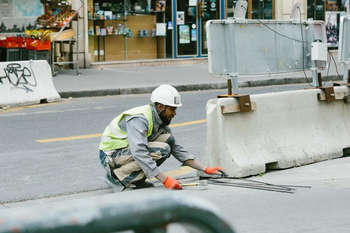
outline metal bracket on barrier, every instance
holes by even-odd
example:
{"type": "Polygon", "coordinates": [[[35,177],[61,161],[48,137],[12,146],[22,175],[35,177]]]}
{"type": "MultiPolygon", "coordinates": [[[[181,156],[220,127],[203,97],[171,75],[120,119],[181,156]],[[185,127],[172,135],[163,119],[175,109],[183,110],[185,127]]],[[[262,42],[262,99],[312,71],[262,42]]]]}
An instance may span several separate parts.
{"type": "Polygon", "coordinates": [[[321,87],[322,93],[318,93],[318,100],[323,101],[332,102],[336,100],[334,89],[334,87],[321,87]]]}
{"type": "Polygon", "coordinates": [[[336,91],[335,92],[334,87],[327,87],[325,88],[319,88],[323,91],[320,93],[318,93],[318,99],[319,101],[323,101],[332,102],[338,100],[342,100],[346,102],[346,103],[350,103],[350,95],[345,91],[336,91]]]}
{"type": "Polygon", "coordinates": [[[232,84],[230,79],[227,80],[228,86],[228,94],[218,95],[217,98],[235,98],[238,100],[239,104],[240,105],[222,106],[221,105],[221,110],[222,114],[234,113],[235,112],[249,112],[256,109],[256,105],[255,103],[251,103],[250,99],[250,95],[244,95],[232,93],[232,84]]]}
{"type": "Polygon", "coordinates": [[[216,97],[219,98],[235,98],[238,100],[239,104],[237,105],[225,106],[221,106],[221,110],[222,114],[225,114],[237,112],[251,112],[251,111],[256,109],[256,104],[251,102],[250,99],[250,95],[245,95],[235,94],[227,95],[220,95],[216,97]]]}
{"type": "Polygon", "coordinates": [[[350,87],[350,83],[347,83],[339,81],[340,82],[335,82],[334,81],[333,86],[346,86],[350,87]]]}
{"type": "MultiPolygon", "coordinates": [[[[333,85],[332,87],[323,87],[322,84],[322,80],[321,73],[318,73],[318,87],[321,91],[322,92],[317,94],[319,102],[320,101],[327,101],[328,103],[332,102],[336,100],[342,100],[347,101],[348,98],[347,97],[345,92],[335,92],[334,88],[333,86],[336,86],[344,85],[344,83],[340,82],[334,83],[333,85]]],[[[350,86],[350,78],[349,81],[348,86],[350,86]]],[[[350,74],[350,69],[349,71],[349,76],[350,74]]]]}

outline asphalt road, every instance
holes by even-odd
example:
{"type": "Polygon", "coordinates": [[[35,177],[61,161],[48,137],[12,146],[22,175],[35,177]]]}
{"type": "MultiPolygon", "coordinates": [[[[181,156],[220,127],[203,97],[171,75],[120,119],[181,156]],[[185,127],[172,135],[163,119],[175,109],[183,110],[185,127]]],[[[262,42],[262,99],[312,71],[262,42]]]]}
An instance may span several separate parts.
{"type": "MultiPolygon", "coordinates": [[[[2,138],[0,142],[0,165],[2,174],[0,178],[0,202],[6,202],[19,201],[71,193],[76,193],[107,188],[103,181],[103,171],[99,165],[98,152],[99,137],[94,135],[101,133],[109,122],[119,113],[131,107],[149,103],[150,94],[143,95],[128,95],[88,98],[66,99],[61,102],[16,109],[0,113],[0,125],[2,138]],[[71,136],[93,135],[89,138],[73,140],[71,136]],[[58,141],[40,143],[39,140],[47,140],[49,139],[58,139],[58,141]],[[59,139],[69,137],[64,141],[59,139]]],[[[224,90],[216,91],[198,91],[182,93],[184,106],[178,109],[177,115],[172,123],[182,123],[205,119],[206,115],[205,108],[207,100],[225,92],[224,90]]],[[[188,150],[199,156],[203,153],[206,141],[205,134],[205,124],[195,124],[187,126],[180,126],[173,129],[178,142],[182,144],[188,150]]],[[[294,86],[276,86],[264,88],[242,89],[243,92],[256,93],[302,88],[302,84],[294,86]]],[[[176,160],[170,159],[162,166],[164,170],[177,168],[179,164],[176,160]]]]}
{"type": "MultiPolygon", "coordinates": [[[[81,193],[100,189],[99,195],[111,192],[102,180],[104,172],[99,163],[97,149],[100,140],[96,134],[101,133],[110,120],[121,111],[130,107],[147,103],[149,95],[127,95],[90,98],[68,99],[58,103],[15,109],[0,113],[0,127],[1,131],[0,150],[0,203],[4,209],[19,201],[81,193]]],[[[349,233],[350,225],[348,218],[350,214],[350,176],[348,172],[350,168],[350,158],[346,157],[301,167],[268,173],[256,179],[278,184],[309,185],[313,188],[298,188],[294,194],[210,185],[204,190],[182,190],[183,193],[208,200],[216,205],[226,220],[240,233],[257,232],[261,233],[274,232],[282,233],[311,232],[323,233],[328,232],[349,233]]],[[[178,125],[172,129],[178,141],[199,157],[203,153],[206,142],[206,133],[205,124],[184,125],[183,123],[205,119],[205,107],[207,100],[225,92],[225,89],[216,91],[199,91],[182,93],[184,106],[179,109],[173,123],[178,125]]],[[[259,93],[304,88],[303,84],[295,86],[276,86],[241,90],[250,93],[259,93]]],[[[179,164],[175,159],[169,159],[162,167],[163,171],[178,168],[179,164]]],[[[145,195],[155,192],[170,192],[161,187],[135,191],[145,195]]],[[[127,191],[119,195],[128,195],[127,191]]]]}

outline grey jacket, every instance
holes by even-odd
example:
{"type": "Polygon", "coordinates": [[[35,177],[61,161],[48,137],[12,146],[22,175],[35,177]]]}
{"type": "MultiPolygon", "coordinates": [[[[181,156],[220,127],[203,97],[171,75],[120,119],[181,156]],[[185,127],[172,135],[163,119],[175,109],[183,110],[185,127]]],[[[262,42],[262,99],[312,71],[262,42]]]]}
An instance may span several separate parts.
{"type": "MultiPolygon", "coordinates": [[[[122,119],[122,120],[119,124],[119,126],[123,131],[127,133],[128,137],[129,147],[132,155],[135,161],[137,162],[148,178],[154,177],[160,173],[160,171],[155,162],[149,155],[149,151],[147,149],[148,142],[154,141],[160,134],[168,133],[172,134],[170,128],[166,125],[164,125],[156,110],[155,106],[151,104],[152,110],[153,127],[152,134],[147,138],[148,123],[147,119],[142,115],[128,116],[122,119]]],[[[180,145],[176,144],[176,139],[174,145],[172,148],[171,154],[178,160],[183,163],[187,160],[196,158],[195,156],[187,151],[180,145]]]]}

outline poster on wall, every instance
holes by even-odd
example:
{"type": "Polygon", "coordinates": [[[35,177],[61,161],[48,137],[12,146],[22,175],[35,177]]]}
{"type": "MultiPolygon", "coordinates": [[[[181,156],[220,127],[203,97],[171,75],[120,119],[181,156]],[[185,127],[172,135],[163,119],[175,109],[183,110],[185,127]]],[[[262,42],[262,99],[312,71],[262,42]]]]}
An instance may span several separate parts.
{"type": "Polygon", "coordinates": [[[197,30],[195,29],[191,29],[191,41],[197,41],[197,30]]]}
{"type": "Polygon", "coordinates": [[[185,14],[184,16],[184,11],[178,11],[177,14],[177,18],[176,16],[177,20],[176,21],[178,25],[183,25],[184,24],[185,14]]]}
{"type": "Polygon", "coordinates": [[[197,6],[197,0],[189,0],[189,6],[197,6]]]}
{"type": "Polygon", "coordinates": [[[3,32],[22,32],[24,27],[28,26],[29,24],[34,25],[36,20],[38,16],[42,15],[44,11],[42,3],[38,0],[30,0],[32,1],[24,0],[0,0],[0,24],[4,24],[3,32]]]}
{"type": "Polygon", "coordinates": [[[327,11],[326,14],[326,29],[327,39],[327,43],[333,45],[337,44],[338,38],[338,33],[337,12],[329,11],[327,11]]]}
{"type": "Polygon", "coordinates": [[[339,31],[340,17],[346,14],[344,13],[346,12],[330,11],[326,11],[326,30],[327,40],[328,46],[334,47],[338,46],[339,38],[339,31]]]}
{"type": "Polygon", "coordinates": [[[156,36],[166,36],[166,24],[164,23],[156,23],[156,36]]]}
{"type": "Polygon", "coordinates": [[[190,26],[188,25],[179,25],[179,43],[182,44],[186,44],[190,43],[190,26]]]}

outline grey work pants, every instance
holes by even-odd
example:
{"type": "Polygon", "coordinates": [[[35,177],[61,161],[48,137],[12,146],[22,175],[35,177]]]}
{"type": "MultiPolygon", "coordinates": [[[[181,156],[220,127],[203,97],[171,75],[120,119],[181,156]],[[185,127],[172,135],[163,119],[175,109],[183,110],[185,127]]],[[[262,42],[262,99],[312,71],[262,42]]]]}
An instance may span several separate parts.
{"type": "MultiPolygon", "coordinates": [[[[112,176],[120,182],[126,187],[129,187],[131,184],[141,180],[145,180],[146,178],[145,174],[141,168],[131,155],[130,148],[128,147],[117,150],[111,155],[113,162],[111,169],[112,176]]],[[[170,134],[162,134],[153,141],[148,143],[148,149],[151,157],[156,163],[159,167],[170,155],[174,140],[173,136],[170,134]]]]}

